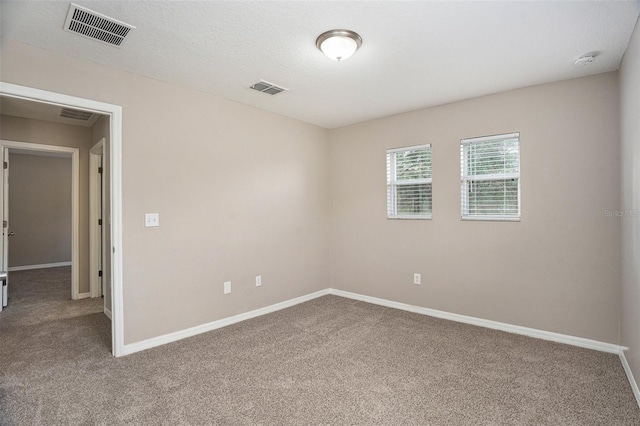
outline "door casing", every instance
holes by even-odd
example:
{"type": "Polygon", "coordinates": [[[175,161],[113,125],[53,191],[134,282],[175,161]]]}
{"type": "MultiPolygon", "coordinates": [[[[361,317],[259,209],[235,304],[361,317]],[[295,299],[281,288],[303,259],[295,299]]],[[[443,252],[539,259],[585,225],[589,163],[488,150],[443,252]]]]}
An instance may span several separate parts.
{"type": "Polygon", "coordinates": [[[62,94],[4,82],[0,82],[0,96],[5,96],[37,102],[69,107],[110,116],[110,141],[109,164],[111,209],[110,213],[111,225],[111,245],[110,250],[112,283],[111,287],[112,337],[112,354],[117,357],[125,354],[124,347],[123,277],[122,230],[122,106],[62,94]]]}
{"type": "MultiPolygon", "coordinates": [[[[90,292],[79,293],[79,149],[66,147],[15,141],[0,140],[0,148],[4,152],[5,148],[26,151],[53,154],[61,154],[61,156],[70,156],[72,161],[72,174],[71,191],[72,197],[71,243],[72,247],[71,260],[71,299],[75,300],[90,297],[90,292]]],[[[7,256],[3,246],[3,256],[7,256]]],[[[4,175],[1,180],[4,188],[4,175]]],[[[8,161],[4,157],[4,153],[2,161],[8,161]]],[[[2,203],[4,208],[5,201],[3,198],[2,203]]]]}

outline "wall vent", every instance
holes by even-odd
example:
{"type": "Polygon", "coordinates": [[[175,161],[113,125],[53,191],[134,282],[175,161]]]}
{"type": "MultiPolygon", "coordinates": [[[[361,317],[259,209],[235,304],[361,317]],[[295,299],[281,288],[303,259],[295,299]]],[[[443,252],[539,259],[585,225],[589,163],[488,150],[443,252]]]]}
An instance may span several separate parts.
{"type": "Polygon", "coordinates": [[[260,80],[249,87],[254,90],[273,95],[280,93],[284,91],[288,91],[289,89],[273,84],[263,80],[260,80]]]}
{"type": "Polygon", "coordinates": [[[130,31],[136,27],[127,24],[75,4],[71,3],[64,27],[65,30],[115,46],[121,46],[130,31]]]}
{"type": "Polygon", "coordinates": [[[62,108],[60,115],[60,117],[86,121],[90,120],[93,116],[93,113],[85,111],[68,108],[62,108]]]}

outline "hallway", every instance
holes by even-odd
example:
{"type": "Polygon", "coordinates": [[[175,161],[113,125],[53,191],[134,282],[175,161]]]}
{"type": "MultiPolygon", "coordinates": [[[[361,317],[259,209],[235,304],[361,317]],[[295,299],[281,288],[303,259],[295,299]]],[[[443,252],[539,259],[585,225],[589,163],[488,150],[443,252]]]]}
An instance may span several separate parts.
{"type": "Polygon", "coordinates": [[[103,298],[97,298],[72,301],[70,297],[71,267],[60,267],[10,272],[9,305],[0,314],[0,330],[3,348],[8,343],[5,339],[17,339],[11,343],[26,345],[33,339],[50,338],[52,348],[60,343],[71,344],[65,339],[83,336],[87,338],[100,336],[104,338],[105,349],[109,352],[111,343],[109,319],[103,314],[103,298]],[[63,341],[54,344],[59,338],[63,341]]]}
{"type": "Polygon", "coordinates": [[[103,312],[103,298],[70,300],[71,267],[52,268],[11,272],[10,277],[9,304],[0,314],[0,413],[38,410],[44,405],[42,400],[16,397],[30,393],[33,397],[34,386],[40,388],[41,397],[56,390],[56,377],[82,373],[83,360],[99,357],[110,359],[111,338],[110,321],[103,312]]]}

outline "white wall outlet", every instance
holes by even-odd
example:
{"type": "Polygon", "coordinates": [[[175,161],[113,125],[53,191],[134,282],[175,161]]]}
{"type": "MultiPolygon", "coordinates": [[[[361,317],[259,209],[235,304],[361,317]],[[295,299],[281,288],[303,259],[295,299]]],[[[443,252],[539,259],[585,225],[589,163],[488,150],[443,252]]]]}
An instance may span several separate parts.
{"type": "Polygon", "coordinates": [[[256,276],[255,280],[255,284],[257,288],[258,287],[262,285],[262,277],[260,276],[256,276]]]}
{"type": "Polygon", "coordinates": [[[224,294],[228,294],[231,293],[231,281],[226,281],[228,282],[224,282],[224,294]]]}
{"type": "Polygon", "coordinates": [[[159,213],[149,213],[145,214],[145,227],[158,227],[159,225],[159,213]]]}
{"type": "Polygon", "coordinates": [[[421,274],[417,273],[414,273],[414,278],[413,283],[416,285],[420,285],[421,283],[421,274]]]}

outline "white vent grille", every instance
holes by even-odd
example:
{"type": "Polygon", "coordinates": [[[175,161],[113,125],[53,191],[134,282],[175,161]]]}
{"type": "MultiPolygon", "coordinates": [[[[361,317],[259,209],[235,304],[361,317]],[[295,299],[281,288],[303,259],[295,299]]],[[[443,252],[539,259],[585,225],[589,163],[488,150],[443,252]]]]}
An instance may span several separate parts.
{"type": "Polygon", "coordinates": [[[93,116],[93,113],[85,111],[77,110],[69,108],[62,108],[60,115],[60,117],[86,121],[90,120],[93,116]]]}
{"type": "Polygon", "coordinates": [[[267,94],[274,95],[280,93],[284,91],[288,91],[289,89],[273,84],[263,80],[261,80],[250,86],[250,88],[267,94]]]}
{"type": "Polygon", "coordinates": [[[122,22],[90,10],[72,3],[64,25],[65,30],[90,38],[115,46],[121,46],[130,31],[136,27],[122,22]]]}

